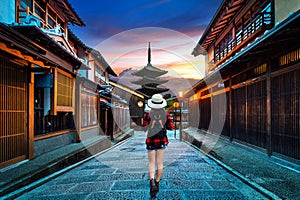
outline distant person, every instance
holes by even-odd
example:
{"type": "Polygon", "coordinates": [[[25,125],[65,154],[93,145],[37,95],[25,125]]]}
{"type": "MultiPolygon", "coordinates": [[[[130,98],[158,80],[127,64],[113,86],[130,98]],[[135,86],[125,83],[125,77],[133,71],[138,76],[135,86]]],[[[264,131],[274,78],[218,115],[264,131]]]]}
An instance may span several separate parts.
{"type": "Polygon", "coordinates": [[[173,122],[172,123],[172,119],[169,113],[167,112],[166,116],[167,120],[166,118],[166,122],[165,126],[167,130],[174,130],[175,128],[175,126],[173,122]]]}
{"type": "Polygon", "coordinates": [[[147,127],[149,124],[151,120],[149,111],[151,111],[146,109],[144,113],[143,119],[143,123],[142,126],[147,127]]]}
{"type": "Polygon", "coordinates": [[[168,144],[168,139],[166,133],[165,125],[166,121],[166,112],[164,108],[167,104],[165,98],[164,100],[161,94],[156,94],[151,97],[148,101],[148,106],[151,108],[150,115],[151,120],[147,130],[146,147],[148,151],[148,167],[150,182],[150,195],[152,196],[156,194],[159,190],[159,182],[162,176],[163,172],[163,168],[164,150],[168,144]],[[155,168],[157,168],[156,173],[156,179],[155,176],[155,168]]]}

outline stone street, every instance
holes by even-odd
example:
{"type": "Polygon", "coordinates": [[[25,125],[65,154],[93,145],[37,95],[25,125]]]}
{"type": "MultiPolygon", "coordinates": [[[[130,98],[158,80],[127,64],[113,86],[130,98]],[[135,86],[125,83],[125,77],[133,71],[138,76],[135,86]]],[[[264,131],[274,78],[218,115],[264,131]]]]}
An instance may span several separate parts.
{"type": "Polygon", "coordinates": [[[155,197],[151,197],[149,193],[149,180],[147,168],[147,151],[144,144],[145,138],[145,132],[141,131],[136,131],[133,137],[96,156],[92,159],[73,169],[55,178],[35,189],[17,198],[20,199],[244,199],[267,199],[267,198],[225,170],[196,149],[185,142],[181,142],[173,137],[173,132],[169,131],[169,145],[165,151],[164,168],[163,178],[160,182],[160,190],[155,197]]]}

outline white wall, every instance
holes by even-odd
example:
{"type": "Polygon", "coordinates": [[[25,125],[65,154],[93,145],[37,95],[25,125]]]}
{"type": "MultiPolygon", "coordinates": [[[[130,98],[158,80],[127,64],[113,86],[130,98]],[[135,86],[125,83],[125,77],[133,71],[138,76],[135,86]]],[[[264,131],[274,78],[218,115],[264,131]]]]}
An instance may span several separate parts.
{"type": "Polygon", "coordinates": [[[16,22],[15,17],[15,1],[13,0],[1,0],[0,5],[0,22],[10,24],[16,22]]]}

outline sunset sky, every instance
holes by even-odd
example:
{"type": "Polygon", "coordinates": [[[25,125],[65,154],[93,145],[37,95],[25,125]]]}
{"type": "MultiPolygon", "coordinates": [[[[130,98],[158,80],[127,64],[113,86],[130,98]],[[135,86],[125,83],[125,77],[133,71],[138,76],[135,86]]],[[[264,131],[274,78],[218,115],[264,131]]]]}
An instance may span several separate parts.
{"type": "Polygon", "coordinates": [[[146,0],[133,1],[117,0],[104,1],[94,0],[69,0],[74,9],[85,23],[87,27],[70,26],[75,35],[87,45],[100,51],[110,65],[117,74],[128,68],[139,69],[147,64],[147,56],[148,42],[151,42],[152,56],[151,63],[156,67],[170,71],[166,76],[171,76],[200,79],[203,75],[204,69],[204,58],[200,56],[195,58],[191,53],[222,1],[220,0],[189,0],[185,1],[177,0],[158,0],[154,1],[146,0]]]}

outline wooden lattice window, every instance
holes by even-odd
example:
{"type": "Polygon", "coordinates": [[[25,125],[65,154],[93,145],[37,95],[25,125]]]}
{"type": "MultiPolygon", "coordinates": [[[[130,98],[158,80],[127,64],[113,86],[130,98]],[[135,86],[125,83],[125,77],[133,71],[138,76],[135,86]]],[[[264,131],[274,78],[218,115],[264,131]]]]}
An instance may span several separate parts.
{"type": "Polygon", "coordinates": [[[57,104],[57,111],[73,111],[73,95],[74,85],[73,78],[66,75],[58,72],[57,75],[57,94],[56,92],[57,101],[56,106],[57,104]]]}
{"type": "Polygon", "coordinates": [[[267,64],[265,63],[253,69],[253,73],[256,75],[260,75],[266,73],[267,69],[267,64]]]}
{"type": "Polygon", "coordinates": [[[28,73],[18,66],[13,64],[6,60],[1,58],[0,61],[0,168],[7,166],[25,159],[28,153],[28,85],[28,73]]]}
{"type": "Polygon", "coordinates": [[[279,66],[285,66],[291,64],[293,64],[300,61],[300,48],[298,49],[297,49],[284,55],[279,58],[279,66]]]}

